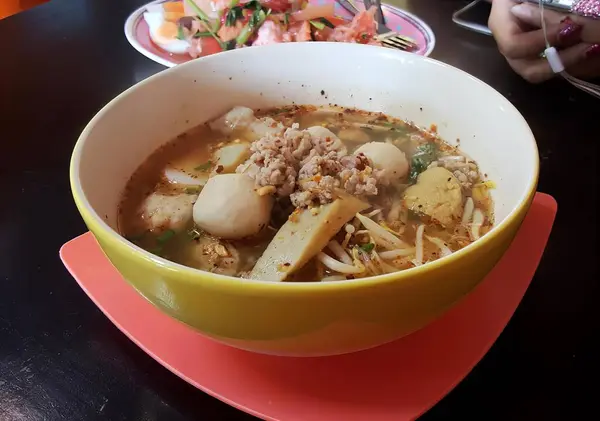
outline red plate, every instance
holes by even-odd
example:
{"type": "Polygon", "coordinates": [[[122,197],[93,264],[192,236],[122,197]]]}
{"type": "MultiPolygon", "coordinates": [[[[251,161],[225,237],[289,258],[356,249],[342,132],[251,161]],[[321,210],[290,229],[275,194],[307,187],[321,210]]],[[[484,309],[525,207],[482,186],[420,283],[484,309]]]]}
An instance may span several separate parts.
{"type": "Polygon", "coordinates": [[[216,343],[159,311],[130,287],[108,261],[90,232],[66,243],[61,249],[60,255],[65,265],[86,293],[117,327],[146,352],[168,369],[197,388],[235,407],[264,419],[294,421],[340,420],[349,421],[395,421],[415,419],[434,405],[464,378],[488,350],[507,324],[529,285],[545,248],[557,209],[556,200],[545,194],[537,193],[530,211],[512,245],[491,273],[474,291],[441,318],[421,330],[395,342],[370,350],[334,357],[310,358],[275,357],[242,351],[216,343]]]}

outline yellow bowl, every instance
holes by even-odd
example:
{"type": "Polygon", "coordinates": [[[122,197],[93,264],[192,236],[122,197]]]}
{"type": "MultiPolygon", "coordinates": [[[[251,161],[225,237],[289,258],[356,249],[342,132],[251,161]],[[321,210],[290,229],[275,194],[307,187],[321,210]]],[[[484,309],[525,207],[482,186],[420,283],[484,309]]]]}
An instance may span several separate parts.
{"type": "Polygon", "coordinates": [[[295,43],[236,50],[193,61],[162,72],[130,88],[105,106],[85,128],[75,147],[70,168],[72,191],[79,211],[111,262],[136,290],[164,312],[222,343],[256,352],[292,356],[317,356],[347,353],[376,346],[401,337],[427,325],[475,288],[501,257],[513,239],[534,197],[538,174],[538,155],[535,139],[521,115],[504,97],[482,82],[461,71],[431,59],[378,47],[336,43],[295,43]],[[138,165],[157,147],[190,128],[219,115],[236,105],[260,108],[291,104],[330,104],[376,111],[413,121],[420,126],[436,125],[441,136],[451,143],[460,142],[462,150],[475,159],[498,187],[494,192],[496,225],[486,236],[454,254],[417,268],[367,279],[325,283],[274,283],[236,279],[188,268],[150,254],[121,237],[116,231],[117,205],[126,182],[138,165]]]}

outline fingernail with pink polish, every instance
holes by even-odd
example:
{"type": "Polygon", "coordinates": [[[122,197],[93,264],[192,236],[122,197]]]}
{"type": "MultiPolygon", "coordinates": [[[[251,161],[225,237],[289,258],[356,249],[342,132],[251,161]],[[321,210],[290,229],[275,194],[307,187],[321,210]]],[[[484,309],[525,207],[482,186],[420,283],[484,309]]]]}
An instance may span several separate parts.
{"type": "Polygon", "coordinates": [[[559,31],[558,36],[558,41],[563,44],[566,43],[575,43],[579,42],[581,37],[581,33],[583,28],[582,26],[574,23],[570,23],[573,21],[565,21],[566,25],[559,31]]]}
{"type": "Polygon", "coordinates": [[[596,57],[600,56],[600,44],[595,44],[591,46],[585,51],[585,57],[588,58],[596,57]]]}

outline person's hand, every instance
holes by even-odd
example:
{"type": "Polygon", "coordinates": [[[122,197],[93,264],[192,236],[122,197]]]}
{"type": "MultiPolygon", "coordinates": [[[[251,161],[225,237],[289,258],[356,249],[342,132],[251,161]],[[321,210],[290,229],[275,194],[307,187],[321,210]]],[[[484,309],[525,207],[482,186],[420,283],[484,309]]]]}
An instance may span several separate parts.
{"type": "MultiPolygon", "coordinates": [[[[562,35],[566,32],[571,34],[570,38],[574,43],[577,38],[581,42],[589,46],[584,52],[584,57],[578,62],[566,69],[573,75],[584,79],[598,77],[600,76],[600,21],[572,14],[568,16],[551,10],[545,9],[543,15],[544,20],[548,27],[560,28],[558,35],[559,41],[562,35]]],[[[524,3],[513,7],[511,11],[513,15],[526,24],[537,27],[541,27],[542,13],[538,6],[530,3],[524,3]]],[[[555,45],[550,43],[558,48],[561,45],[555,45]]]]}
{"type": "MultiPolygon", "coordinates": [[[[541,11],[534,4],[521,4],[512,0],[494,0],[488,24],[496,40],[499,49],[513,69],[529,82],[539,83],[555,76],[546,59],[541,56],[546,47],[546,41],[541,26],[541,11]]],[[[573,16],[571,17],[549,10],[544,11],[548,41],[550,45],[556,47],[563,63],[570,73],[579,77],[592,77],[600,74],[600,47],[594,43],[600,42],[600,37],[595,37],[594,32],[600,33],[600,27],[597,22],[587,19],[573,16]]]]}

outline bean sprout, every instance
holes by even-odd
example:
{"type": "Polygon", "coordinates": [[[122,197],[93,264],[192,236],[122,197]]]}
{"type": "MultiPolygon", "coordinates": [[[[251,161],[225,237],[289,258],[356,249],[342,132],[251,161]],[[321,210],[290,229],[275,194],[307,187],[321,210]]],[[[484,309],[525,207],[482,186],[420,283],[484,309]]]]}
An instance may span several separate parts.
{"type": "Polygon", "coordinates": [[[452,254],[452,250],[440,239],[436,237],[433,237],[425,235],[425,238],[429,241],[436,245],[440,250],[441,257],[444,257],[449,255],[452,254]]]}
{"type": "Polygon", "coordinates": [[[473,214],[473,222],[472,222],[470,231],[473,241],[474,241],[480,238],[480,229],[483,224],[485,218],[483,212],[476,208],[473,214]]]}
{"type": "Polygon", "coordinates": [[[352,259],[347,253],[344,249],[336,240],[333,240],[328,243],[328,248],[333,252],[336,257],[344,263],[351,265],[353,264],[352,259]]]}
{"type": "Polygon", "coordinates": [[[384,260],[393,260],[399,257],[404,257],[409,256],[415,254],[415,248],[406,248],[404,249],[398,249],[380,252],[379,257],[384,260]]]}
{"type": "Polygon", "coordinates": [[[367,230],[369,230],[372,237],[376,243],[384,247],[393,249],[407,247],[407,244],[391,233],[369,218],[358,213],[357,212],[356,216],[367,230]]]}
{"type": "Polygon", "coordinates": [[[391,265],[385,262],[375,250],[373,250],[372,253],[374,259],[377,263],[382,269],[384,273],[388,273],[397,271],[397,269],[391,265]]]}
{"type": "Polygon", "coordinates": [[[415,266],[419,266],[423,264],[423,257],[424,253],[423,244],[423,240],[424,230],[425,226],[422,224],[417,227],[416,233],[416,247],[415,245],[416,250],[414,262],[415,266]]]}
{"type": "Polygon", "coordinates": [[[357,274],[365,271],[360,268],[353,265],[349,265],[339,261],[333,258],[322,252],[319,252],[316,258],[328,268],[339,273],[350,274],[357,274]]]}
{"type": "Polygon", "coordinates": [[[468,197],[466,201],[462,217],[462,224],[465,225],[469,223],[473,214],[474,206],[474,202],[472,198],[473,197],[468,197]]]}

